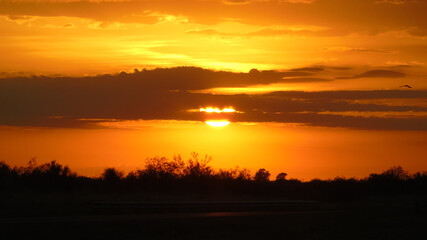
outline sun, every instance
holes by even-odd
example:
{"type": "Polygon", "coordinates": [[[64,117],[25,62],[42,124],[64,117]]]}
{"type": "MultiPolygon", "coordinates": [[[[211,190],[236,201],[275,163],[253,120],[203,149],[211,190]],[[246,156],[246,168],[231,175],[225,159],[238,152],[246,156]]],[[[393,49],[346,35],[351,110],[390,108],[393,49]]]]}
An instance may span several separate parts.
{"type": "Polygon", "coordinates": [[[215,127],[223,127],[228,125],[229,123],[230,125],[230,121],[226,120],[208,120],[204,122],[210,126],[215,127]]]}
{"type": "Polygon", "coordinates": [[[211,107],[208,107],[204,108],[200,108],[199,110],[200,112],[211,113],[233,113],[237,111],[234,108],[230,107],[225,108],[221,109],[220,109],[216,107],[215,108],[211,107]]]}

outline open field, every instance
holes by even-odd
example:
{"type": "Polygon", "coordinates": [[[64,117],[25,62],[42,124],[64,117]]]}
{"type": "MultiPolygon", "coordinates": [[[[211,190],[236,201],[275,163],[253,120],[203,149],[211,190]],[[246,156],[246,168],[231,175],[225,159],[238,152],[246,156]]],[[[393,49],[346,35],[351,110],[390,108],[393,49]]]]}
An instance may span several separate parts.
{"type": "Polygon", "coordinates": [[[427,221],[426,197],[401,197],[368,199],[355,202],[342,202],[336,203],[297,201],[259,201],[169,202],[92,202],[81,206],[80,212],[70,212],[62,214],[32,215],[30,209],[27,215],[15,216],[3,216],[0,221],[2,235],[10,239],[33,239],[37,238],[52,239],[209,239],[265,239],[269,238],[290,239],[415,239],[424,234],[427,221]]]}

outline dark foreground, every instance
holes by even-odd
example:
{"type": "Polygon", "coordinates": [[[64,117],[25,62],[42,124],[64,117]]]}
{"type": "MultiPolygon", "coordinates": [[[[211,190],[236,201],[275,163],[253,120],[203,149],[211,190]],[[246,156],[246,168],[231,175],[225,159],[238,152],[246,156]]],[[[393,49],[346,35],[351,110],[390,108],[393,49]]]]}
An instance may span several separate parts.
{"type": "Polygon", "coordinates": [[[294,179],[285,179],[286,173],[279,174],[274,181],[269,181],[269,171],[261,168],[253,177],[248,171],[240,169],[215,171],[207,165],[208,160],[199,160],[196,153],[187,163],[178,157],[173,159],[159,158],[149,159],[144,169],[131,172],[126,176],[114,169],[108,167],[100,178],[89,178],[72,173],[70,169],[54,162],[38,165],[32,159],[26,167],[11,167],[0,161],[0,239],[190,239],[388,239],[425,239],[427,234],[427,172],[410,174],[400,167],[393,167],[380,174],[370,174],[368,178],[357,179],[336,178],[332,180],[315,180],[304,182],[294,179]]]}
{"type": "Polygon", "coordinates": [[[267,239],[271,238],[278,239],[417,239],[427,235],[426,198],[402,197],[366,199],[362,201],[342,203],[279,201],[201,202],[162,203],[114,202],[92,202],[85,211],[60,215],[56,214],[43,216],[22,214],[15,216],[9,214],[0,218],[1,239],[267,239]]]}

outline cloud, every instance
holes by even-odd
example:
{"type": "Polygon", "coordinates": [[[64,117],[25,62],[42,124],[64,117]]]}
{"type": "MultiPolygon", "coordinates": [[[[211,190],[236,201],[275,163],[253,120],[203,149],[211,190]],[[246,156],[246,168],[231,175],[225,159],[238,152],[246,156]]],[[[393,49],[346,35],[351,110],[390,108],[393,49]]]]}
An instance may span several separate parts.
{"type": "Polygon", "coordinates": [[[415,90],[339,91],[308,92],[290,91],[250,95],[244,94],[228,95],[191,92],[187,89],[202,89],[208,87],[247,85],[280,81],[314,81],[319,79],[299,77],[295,71],[263,71],[253,70],[249,73],[217,72],[199,68],[184,67],[179,68],[138,71],[131,74],[123,73],[116,75],[101,75],[94,77],[73,78],[69,77],[24,77],[0,79],[0,125],[56,127],[86,128],[101,127],[99,123],[111,119],[110,121],[142,120],[181,120],[202,121],[206,120],[206,115],[186,110],[209,106],[225,107],[232,106],[242,113],[235,113],[227,116],[231,121],[248,122],[266,122],[295,123],[312,126],[339,127],[366,129],[427,130],[427,120],[421,112],[427,112],[427,108],[422,106],[392,105],[377,103],[358,103],[357,100],[387,99],[420,99],[424,101],[427,99],[427,91],[415,90]],[[356,113],[373,112],[363,117],[356,113]],[[376,116],[378,112],[390,113],[376,116]],[[354,112],[351,116],[345,113],[354,112]]]}
{"type": "Polygon", "coordinates": [[[425,65],[425,63],[416,61],[405,62],[401,61],[387,61],[386,64],[390,65],[395,68],[398,67],[412,67],[421,66],[425,65]]]}
{"type": "Polygon", "coordinates": [[[349,77],[339,77],[335,79],[350,79],[369,78],[402,78],[406,76],[406,74],[401,72],[394,71],[388,70],[370,70],[360,74],[349,77]]]}
{"type": "Polygon", "coordinates": [[[64,24],[63,27],[66,28],[75,28],[75,25],[72,23],[66,23],[68,24],[64,24]]]}
{"type": "MultiPolygon", "coordinates": [[[[198,90],[223,87],[244,87],[254,85],[266,85],[274,83],[280,83],[295,82],[294,77],[305,77],[313,75],[309,72],[299,71],[279,71],[267,70],[261,71],[254,69],[247,73],[239,73],[223,71],[216,71],[195,67],[178,67],[176,68],[159,68],[148,71],[143,71],[130,74],[122,73],[118,78],[122,77],[128,80],[142,85],[149,88],[167,90],[198,90]]],[[[313,78],[313,81],[320,81],[317,79],[313,78]]],[[[305,81],[309,81],[307,78],[305,81]]]]}
{"type": "MultiPolygon", "coordinates": [[[[376,34],[389,31],[396,31],[413,28],[414,35],[425,34],[427,27],[425,16],[427,1],[380,0],[376,1],[370,0],[350,0],[342,1],[324,0],[320,1],[304,0],[225,0],[210,1],[190,0],[181,1],[169,0],[156,0],[140,1],[136,0],[124,1],[0,1],[0,15],[53,17],[58,16],[86,18],[91,20],[107,22],[154,24],[162,21],[161,17],[150,14],[153,13],[163,14],[169,16],[175,16],[178,22],[189,22],[207,25],[222,23],[226,18],[246,24],[261,26],[279,26],[288,24],[303,25],[315,25],[320,23],[331,30],[316,32],[310,31],[306,34],[316,34],[316,36],[347,35],[353,33],[365,33],[376,34]],[[348,9],[357,9],[357,11],[348,11],[348,9]]],[[[264,30],[261,34],[282,34],[283,30],[264,30]]],[[[298,31],[291,31],[292,34],[298,31]]]]}
{"type": "Polygon", "coordinates": [[[223,0],[223,3],[227,5],[241,5],[259,2],[274,2],[282,3],[301,4],[310,4],[317,0],[223,0]]]}
{"type": "Polygon", "coordinates": [[[316,1],[317,0],[279,0],[279,2],[284,2],[293,3],[297,3],[310,4],[316,1]]]}
{"type": "Polygon", "coordinates": [[[147,6],[148,2],[130,1],[58,1],[54,2],[48,1],[19,1],[15,2],[11,1],[0,1],[0,15],[6,16],[12,20],[18,20],[26,18],[45,17],[73,17],[93,20],[97,22],[101,22],[150,24],[154,24],[159,22],[170,21],[174,19],[181,22],[185,22],[181,16],[176,16],[175,15],[157,11],[152,9],[147,6]]]}
{"type": "Polygon", "coordinates": [[[223,3],[227,5],[240,5],[249,4],[252,2],[248,0],[224,0],[223,3]]]}
{"type": "Polygon", "coordinates": [[[408,0],[381,0],[383,1],[378,1],[374,3],[377,4],[391,4],[398,5],[405,4],[409,2],[408,0]]]}
{"type": "Polygon", "coordinates": [[[190,30],[185,33],[191,34],[195,34],[210,35],[223,35],[226,33],[221,33],[219,32],[215,29],[193,29],[195,30],[190,30]]]}
{"type": "Polygon", "coordinates": [[[363,52],[368,53],[385,54],[390,54],[391,52],[383,50],[377,49],[372,49],[361,47],[349,47],[342,46],[338,47],[329,47],[324,49],[329,51],[344,52],[363,52]]]}
{"type": "Polygon", "coordinates": [[[415,27],[411,27],[404,30],[402,31],[405,33],[416,38],[418,37],[419,38],[425,39],[425,38],[427,35],[427,28],[415,27]]]}
{"type": "Polygon", "coordinates": [[[118,30],[122,28],[123,26],[123,25],[117,22],[96,22],[89,24],[89,28],[95,29],[110,30],[118,30]]]}
{"type": "Polygon", "coordinates": [[[213,35],[235,37],[241,37],[248,36],[246,37],[269,36],[292,35],[302,35],[304,36],[315,35],[314,33],[322,31],[328,30],[328,28],[317,26],[283,26],[277,27],[265,27],[255,31],[247,32],[221,32],[217,30],[212,28],[206,29],[195,29],[187,31],[186,33],[190,34],[213,35]]]}
{"type": "Polygon", "coordinates": [[[317,82],[324,82],[333,81],[330,79],[324,78],[304,77],[306,78],[296,77],[291,77],[289,78],[284,78],[285,82],[288,83],[300,83],[317,82]]]}
{"type": "Polygon", "coordinates": [[[22,24],[33,21],[37,18],[33,16],[19,15],[7,15],[5,16],[8,21],[11,21],[20,24],[22,24]]]}
{"type": "Polygon", "coordinates": [[[317,72],[324,71],[324,68],[322,67],[305,67],[301,68],[295,68],[290,70],[295,71],[300,71],[313,72],[317,72]]]}

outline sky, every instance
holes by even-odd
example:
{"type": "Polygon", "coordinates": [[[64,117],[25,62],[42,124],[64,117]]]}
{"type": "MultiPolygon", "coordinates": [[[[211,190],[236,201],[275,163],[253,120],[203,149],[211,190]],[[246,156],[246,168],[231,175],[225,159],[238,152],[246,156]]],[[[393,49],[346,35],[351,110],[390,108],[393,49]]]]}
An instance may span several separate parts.
{"type": "Polygon", "coordinates": [[[192,151],[213,156],[213,168],[247,168],[254,172],[259,168],[265,168],[274,174],[284,171],[291,177],[303,179],[343,177],[361,177],[399,165],[412,172],[427,170],[427,163],[423,158],[427,153],[427,47],[427,1],[415,0],[145,0],[138,1],[66,0],[0,0],[0,144],[0,160],[13,165],[23,165],[35,156],[41,162],[56,160],[85,175],[97,175],[106,167],[116,167],[127,171],[143,167],[145,158],[157,156],[190,155],[192,151]],[[220,113],[200,111],[209,107],[217,108],[220,113]],[[224,127],[216,127],[204,123],[212,120],[224,127]]]}

